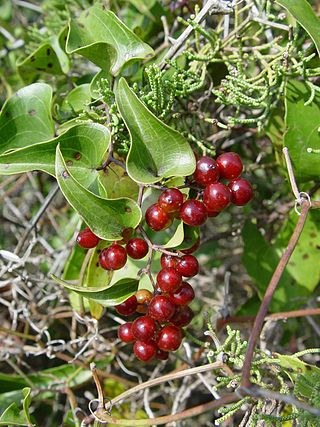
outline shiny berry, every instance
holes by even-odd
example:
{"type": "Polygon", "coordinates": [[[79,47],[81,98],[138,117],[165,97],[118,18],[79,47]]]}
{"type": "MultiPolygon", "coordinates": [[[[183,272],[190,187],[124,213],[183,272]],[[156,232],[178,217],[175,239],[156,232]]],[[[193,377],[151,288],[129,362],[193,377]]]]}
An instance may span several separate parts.
{"type": "Polygon", "coordinates": [[[169,321],[172,316],[174,315],[175,309],[175,304],[171,301],[166,296],[160,295],[156,295],[151,301],[149,305],[149,309],[148,314],[154,319],[159,321],[160,322],[165,322],[169,321]]]}
{"type": "Polygon", "coordinates": [[[135,338],[132,332],[132,324],[131,322],[127,322],[127,323],[121,325],[118,329],[118,336],[120,340],[126,343],[129,343],[135,340],[135,338]]]}
{"type": "Polygon", "coordinates": [[[193,253],[199,248],[200,244],[200,238],[198,238],[194,244],[189,248],[181,250],[181,252],[185,254],[189,254],[193,253]]]}
{"type": "Polygon", "coordinates": [[[132,314],[136,311],[137,305],[137,300],[134,294],[133,296],[132,296],[120,304],[116,305],[115,308],[118,313],[124,316],[128,316],[132,314]]]}
{"type": "Polygon", "coordinates": [[[175,267],[177,263],[178,257],[177,257],[163,253],[161,256],[160,261],[162,268],[173,268],[175,267]]]}
{"type": "Polygon", "coordinates": [[[135,295],[137,300],[138,304],[148,304],[151,300],[153,296],[153,295],[149,290],[145,289],[141,289],[137,291],[135,295]]]}
{"type": "Polygon", "coordinates": [[[173,213],[179,211],[179,210],[182,205],[184,200],[184,196],[183,195],[178,189],[174,188],[170,188],[164,191],[163,191],[158,200],[158,203],[161,208],[167,213],[173,213]]]}
{"type": "Polygon", "coordinates": [[[122,268],[126,264],[127,258],[127,253],[124,247],[118,244],[114,244],[109,247],[101,251],[99,258],[99,262],[102,268],[109,270],[117,270],[122,268]]]}
{"type": "Polygon", "coordinates": [[[152,341],[155,337],[157,330],[157,325],[154,319],[153,319],[149,316],[142,316],[136,319],[135,319],[132,325],[132,333],[136,339],[146,342],[152,341]]]}
{"type": "Polygon", "coordinates": [[[197,183],[203,186],[207,186],[208,184],[217,182],[219,178],[219,170],[217,162],[213,159],[207,156],[203,156],[197,161],[196,165],[196,169],[194,173],[194,178],[197,183]]]}
{"type": "Polygon", "coordinates": [[[162,291],[166,293],[169,292],[173,292],[179,288],[182,282],[182,275],[177,271],[173,268],[165,268],[161,270],[160,270],[157,276],[157,283],[159,287],[162,291]]]}
{"type": "Polygon", "coordinates": [[[169,356],[169,353],[166,351],[161,350],[158,348],[156,353],[155,358],[159,360],[167,360],[169,356]]]}
{"type": "Polygon", "coordinates": [[[222,211],[218,212],[213,210],[208,210],[210,209],[206,208],[207,209],[208,217],[214,217],[218,216],[221,212],[222,211]]]}
{"type": "Polygon", "coordinates": [[[240,206],[242,206],[248,203],[253,197],[253,190],[250,183],[246,180],[242,178],[238,178],[230,182],[228,186],[230,188],[231,192],[231,200],[233,204],[240,206]]]}
{"type": "Polygon", "coordinates": [[[185,282],[183,282],[180,288],[174,292],[169,294],[168,297],[171,301],[173,303],[176,305],[187,305],[194,299],[195,295],[194,291],[192,287],[189,283],[185,282]]]}
{"type": "Polygon", "coordinates": [[[131,258],[136,259],[140,259],[144,258],[147,254],[149,249],[147,243],[144,239],[140,238],[134,238],[129,240],[126,246],[126,249],[127,253],[131,258]]]}
{"type": "Polygon", "coordinates": [[[124,228],[122,231],[122,235],[123,239],[117,242],[120,244],[126,244],[132,236],[134,231],[134,229],[132,228],[124,228]]]}
{"type": "Polygon", "coordinates": [[[173,351],[177,350],[180,346],[182,341],[183,336],[182,331],[180,328],[175,325],[165,325],[159,333],[157,340],[157,344],[159,349],[166,351],[173,351]]]}
{"type": "Polygon", "coordinates": [[[203,202],[208,211],[212,211],[219,212],[228,206],[231,201],[231,192],[229,188],[225,185],[221,183],[217,183],[213,184],[209,184],[204,191],[203,198],[203,202]]]}
{"type": "Polygon", "coordinates": [[[228,152],[220,155],[217,159],[217,163],[219,168],[220,174],[221,177],[230,180],[234,179],[240,176],[242,172],[243,168],[243,165],[240,156],[236,153],[232,152],[228,152]]]}
{"type": "Polygon", "coordinates": [[[155,343],[151,342],[145,343],[147,342],[139,341],[135,341],[133,349],[135,354],[137,358],[144,362],[146,362],[152,359],[155,355],[157,350],[157,346],[155,343]]]}
{"type": "Polygon", "coordinates": [[[207,212],[204,204],[200,201],[194,199],[190,199],[185,202],[182,206],[180,210],[180,216],[183,222],[188,225],[193,226],[199,226],[205,223],[207,219],[207,212]]]}
{"type": "Polygon", "coordinates": [[[100,240],[101,239],[97,236],[96,236],[88,227],[79,232],[79,233],[76,239],[77,243],[83,248],[90,249],[88,248],[93,248],[97,246],[100,240]]]}
{"type": "Polygon", "coordinates": [[[157,204],[152,204],[147,210],[145,216],[146,222],[151,229],[155,231],[158,231],[163,230],[167,228],[172,224],[172,220],[168,214],[157,204]]]}
{"type": "Polygon", "coordinates": [[[189,306],[185,305],[187,306],[180,306],[176,308],[176,311],[174,315],[170,320],[170,322],[177,326],[182,327],[186,326],[190,323],[194,316],[194,314],[192,310],[189,306]]]}
{"type": "Polygon", "coordinates": [[[175,268],[182,276],[187,277],[192,277],[198,274],[199,270],[199,265],[198,261],[194,256],[190,255],[185,255],[180,258],[179,257],[175,268]]]}

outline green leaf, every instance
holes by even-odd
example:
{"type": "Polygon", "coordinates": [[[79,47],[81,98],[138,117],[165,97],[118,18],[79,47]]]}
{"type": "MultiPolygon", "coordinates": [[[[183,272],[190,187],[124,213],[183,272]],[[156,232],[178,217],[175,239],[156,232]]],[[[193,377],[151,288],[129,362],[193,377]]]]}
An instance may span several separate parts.
{"type": "Polygon", "coordinates": [[[29,411],[30,401],[31,403],[30,395],[31,389],[27,387],[22,390],[23,396],[23,410],[20,410],[17,404],[14,402],[3,412],[0,418],[0,425],[9,426],[11,425],[16,426],[29,426],[33,425],[30,419],[29,411]]]}
{"type": "Polygon", "coordinates": [[[68,95],[64,98],[62,103],[59,109],[59,113],[62,119],[65,120],[70,118],[82,112],[86,105],[91,101],[91,97],[90,84],[86,83],[78,86],[68,93],[68,95]]]}
{"type": "Polygon", "coordinates": [[[54,135],[54,124],[51,115],[52,90],[49,85],[41,83],[35,83],[21,89],[6,101],[0,114],[0,154],[10,150],[26,147],[44,141],[51,139],[54,135]]]}
{"type": "Polygon", "coordinates": [[[320,25],[320,21],[313,10],[310,4],[307,0],[276,0],[276,2],[288,10],[299,23],[308,33],[314,42],[316,46],[319,56],[320,54],[320,33],[319,29],[320,25]]]}
{"type": "Polygon", "coordinates": [[[84,12],[76,19],[72,19],[70,23],[66,49],[68,53],[77,53],[87,58],[104,70],[110,70],[111,74],[118,75],[123,68],[134,61],[154,55],[153,49],[141,40],[127,27],[119,20],[113,12],[105,10],[96,4],[84,12]]]}
{"type": "Polygon", "coordinates": [[[111,199],[104,199],[92,193],[85,188],[73,177],[69,168],[67,168],[65,160],[62,155],[59,145],[58,144],[56,155],[56,177],[61,190],[70,204],[79,214],[94,233],[104,240],[122,240],[122,232],[124,228],[134,228],[140,223],[141,217],[141,211],[137,204],[132,200],[127,198],[111,199]]]}
{"type": "Polygon", "coordinates": [[[151,7],[157,2],[154,0],[128,0],[137,10],[139,12],[138,16],[142,14],[143,15],[147,16],[149,19],[154,20],[155,20],[155,18],[150,11],[151,7]]]}
{"type": "Polygon", "coordinates": [[[113,306],[119,304],[127,299],[135,293],[138,287],[138,280],[130,278],[122,279],[115,283],[111,287],[110,285],[99,287],[91,287],[87,288],[82,286],[71,284],[52,275],[52,278],[58,283],[67,289],[75,292],[84,297],[97,302],[106,307],[113,306]]]}
{"type": "Polygon", "coordinates": [[[129,197],[135,199],[138,197],[139,187],[136,182],[131,179],[124,170],[124,169],[114,163],[109,165],[109,166],[105,171],[101,171],[99,175],[99,183],[105,193],[110,198],[129,197]]]}
{"type": "Polygon", "coordinates": [[[286,89],[285,106],[286,104],[286,113],[285,120],[287,131],[284,137],[284,145],[288,147],[291,159],[293,163],[295,176],[297,180],[301,182],[319,178],[320,162],[320,153],[309,153],[308,148],[319,150],[320,146],[320,93],[316,93],[314,101],[310,104],[306,106],[304,105],[310,96],[310,89],[306,83],[292,80],[288,82],[286,89]]]}
{"type": "Polygon", "coordinates": [[[10,153],[0,156],[0,174],[8,175],[13,174],[36,170],[40,170],[54,176],[55,174],[55,166],[56,146],[60,144],[62,154],[66,160],[68,168],[78,182],[87,188],[97,179],[98,175],[97,167],[101,166],[103,160],[107,151],[110,140],[110,134],[107,128],[98,124],[89,123],[87,124],[79,124],[69,129],[63,134],[53,140],[16,150],[10,153]]]}
{"type": "Polygon", "coordinates": [[[185,176],[190,175],[194,172],[195,166],[195,157],[189,144],[181,134],[168,126],[161,121],[149,111],[130,88],[123,77],[119,83],[116,93],[116,98],[119,109],[122,116],[130,133],[131,141],[131,145],[127,160],[127,170],[131,178],[137,182],[148,184],[157,182],[164,178],[168,178],[174,176],[185,176]]]}

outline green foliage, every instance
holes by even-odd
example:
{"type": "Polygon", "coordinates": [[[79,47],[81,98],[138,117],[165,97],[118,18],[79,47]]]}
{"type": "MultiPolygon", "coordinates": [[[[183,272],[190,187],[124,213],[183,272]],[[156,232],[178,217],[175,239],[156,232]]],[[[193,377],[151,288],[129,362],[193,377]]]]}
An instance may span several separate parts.
{"type": "Polygon", "coordinates": [[[9,426],[13,425],[14,426],[32,426],[33,424],[31,421],[29,413],[29,408],[31,401],[30,395],[31,389],[27,387],[22,390],[23,396],[23,408],[21,411],[18,406],[14,401],[5,411],[4,411],[0,417],[0,425],[9,426]]]}

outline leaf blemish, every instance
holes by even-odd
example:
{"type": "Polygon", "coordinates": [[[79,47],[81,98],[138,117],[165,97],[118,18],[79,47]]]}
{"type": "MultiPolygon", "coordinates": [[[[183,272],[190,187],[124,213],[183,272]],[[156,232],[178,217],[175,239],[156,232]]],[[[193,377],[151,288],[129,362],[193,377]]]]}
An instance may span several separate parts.
{"type": "Polygon", "coordinates": [[[47,66],[48,68],[52,68],[53,66],[53,64],[52,63],[48,63],[47,66]]]}
{"type": "Polygon", "coordinates": [[[51,49],[49,48],[47,48],[46,52],[47,56],[50,56],[51,52],[51,49]]]}
{"type": "Polygon", "coordinates": [[[126,213],[131,213],[132,211],[133,210],[129,207],[128,206],[125,210],[126,213]]]}
{"type": "Polygon", "coordinates": [[[29,110],[28,113],[30,116],[34,116],[36,114],[36,110],[32,109],[33,110],[29,110]]]}
{"type": "Polygon", "coordinates": [[[79,152],[75,152],[73,156],[75,160],[80,160],[81,158],[81,153],[79,152]]]}
{"type": "Polygon", "coordinates": [[[32,56],[30,59],[31,62],[34,62],[36,60],[35,56],[32,56]]]}
{"type": "Polygon", "coordinates": [[[66,162],[67,166],[72,166],[73,165],[73,161],[71,160],[69,160],[66,162]]]}
{"type": "Polygon", "coordinates": [[[69,174],[66,170],[62,172],[61,175],[63,179],[68,179],[69,178],[69,174]]]}

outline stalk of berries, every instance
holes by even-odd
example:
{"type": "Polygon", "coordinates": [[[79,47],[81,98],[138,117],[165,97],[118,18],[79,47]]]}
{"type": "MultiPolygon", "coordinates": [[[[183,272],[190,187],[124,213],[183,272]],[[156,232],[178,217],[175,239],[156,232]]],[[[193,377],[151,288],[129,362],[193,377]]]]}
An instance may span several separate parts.
{"type": "MultiPolygon", "coordinates": [[[[189,306],[195,296],[193,288],[185,279],[196,276],[199,271],[199,264],[195,256],[191,255],[199,247],[199,240],[189,249],[170,253],[160,247],[155,247],[143,231],[144,238],[127,236],[120,242],[116,242],[101,251],[99,257],[99,265],[106,270],[119,270],[127,263],[127,255],[133,259],[143,259],[151,249],[151,256],[154,249],[162,251],[161,260],[162,269],[158,272],[153,293],[146,289],[138,290],[134,295],[115,307],[118,313],[123,316],[130,316],[136,313],[141,315],[131,322],[127,322],[119,327],[118,336],[124,343],[134,343],[133,350],[138,359],[145,362],[155,358],[162,360],[167,360],[170,351],[175,351],[180,347],[184,334],[182,328],[190,323],[194,315],[193,311],[189,306]]],[[[187,225],[196,227],[205,223],[208,217],[215,217],[231,203],[238,206],[242,206],[248,203],[253,197],[253,191],[249,182],[240,177],[243,169],[242,162],[238,154],[231,152],[222,154],[215,160],[207,156],[201,157],[197,162],[193,178],[194,184],[200,186],[197,198],[185,200],[185,196],[178,188],[167,188],[161,194],[157,202],[148,208],[145,215],[145,221],[150,228],[155,231],[161,231],[169,227],[175,218],[180,219],[187,225]]],[[[94,248],[99,242],[99,238],[87,228],[80,232],[77,238],[79,245],[85,248],[94,248]]]]}

